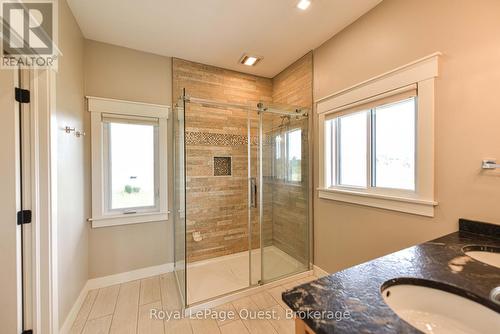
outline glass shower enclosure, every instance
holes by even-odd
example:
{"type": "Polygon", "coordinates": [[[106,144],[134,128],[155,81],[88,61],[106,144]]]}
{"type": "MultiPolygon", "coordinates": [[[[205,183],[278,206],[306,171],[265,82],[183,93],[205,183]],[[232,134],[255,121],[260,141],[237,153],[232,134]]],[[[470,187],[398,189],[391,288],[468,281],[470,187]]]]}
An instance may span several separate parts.
{"type": "Polygon", "coordinates": [[[185,106],[185,101],[182,96],[173,107],[172,135],[173,148],[173,174],[174,188],[173,195],[174,239],[174,272],[179,292],[180,299],[183,306],[187,306],[186,293],[186,201],[186,188],[185,165],[185,106]]]}
{"type": "Polygon", "coordinates": [[[175,274],[183,303],[187,307],[253,286],[264,284],[298,273],[309,270],[310,254],[309,199],[310,193],[309,166],[309,110],[296,107],[253,102],[243,105],[197,98],[188,96],[185,91],[173,109],[174,177],[174,240],[175,274]]]}

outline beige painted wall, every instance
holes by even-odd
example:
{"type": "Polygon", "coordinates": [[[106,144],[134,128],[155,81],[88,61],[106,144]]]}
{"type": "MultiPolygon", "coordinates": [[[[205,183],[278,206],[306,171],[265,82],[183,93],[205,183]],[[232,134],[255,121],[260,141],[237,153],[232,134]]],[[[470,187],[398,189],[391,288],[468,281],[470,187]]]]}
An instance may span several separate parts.
{"type": "MultiPolygon", "coordinates": [[[[443,52],[439,78],[436,89],[436,161],[435,179],[436,199],[439,203],[434,219],[319,199],[315,193],[315,264],[330,272],[339,270],[384,254],[457,230],[457,219],[462,217],[500,224],[500,172],[481,172],[480,165],[482,158],[500,158],[500,107],[498,101],[498,88],[500,84],[500,2],[496,0],[386,0],[315,51],[314,95],[317,99],[437,51],[443,52]]],[[[315,175],[318,175],[317,148],[315,154],[315,175]]],[[[314,147],[318,147],[317,136],[314,147]]]]}
{"type": "MultiPolygon", "coordinates": [[[[159,56],[86,39],[85,44],[85,95],[161,104],[171,104],[171,58],[159,56]]],[[[89,278],[99,277],[162,264],[173,262],[172,215],[169,221],[91,229],[89,239],[89,278]]],[[[171,179],[173,175],[169,174],[169,202],[172,202],[171,179]]],[[[171,169],[171,159],[169,159],[169,172],[171,169]]],[[[90,168],[90,159],[86,162],[90,168]]],[[[169,153],[172,147],[169,142],[169,153]]],[[[168,127],[171,129],[171,120],[168,127]]]]}
{"type": "MultiPolygon", "coordinates": [[[[88,137],[81,138],[68,134],[61,130],[57,134],[57,184],[58,245],[59,297],[59,321],[62,325],[88,278],[88,225],[86,221],[90,208],[90,199],[89,188],[90,176],[87,162],[89,157],[86,148],[88,144],[88,137]]],[[[84,42],[82,34],[70,10],[65,1],[59,1],[59,47],[62,53],[56,78],[56,112],[58,128],[61,129],[65,126],[75,127],[79,129],[86,128],[84,117],[83,85],[84,81],[83,68],[83,52],[84,42]]]]}
{"type": "Polygon", "coordinates": [[[171,58],[156,55],[96,41],[86,39],[85,44],[85,95],[128,100],[148,103],[171,104],[172,99],[171,78],[171,58]]]}

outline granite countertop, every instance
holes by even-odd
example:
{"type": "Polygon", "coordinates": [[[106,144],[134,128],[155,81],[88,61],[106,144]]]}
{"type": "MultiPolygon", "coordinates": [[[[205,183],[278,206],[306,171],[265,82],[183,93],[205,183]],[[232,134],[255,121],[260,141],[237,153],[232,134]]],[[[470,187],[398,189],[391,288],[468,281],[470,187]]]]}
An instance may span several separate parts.
{"type": "Polygon", "coordinates": [[[500,247],[500,226],[464,220],[460,220],[460,230],[434,240],[393,253],[324,277],[312,282],[298,286],[283,293],[283,301],[302,318],[307,325],[318,334],[333,333],[422,333],[401,319],[387,306],[382,297],[381,290],[384,284],[389,285],[397,282],[415,284],[445,289],[473,300],[500,313],[500,306],[489,299],[490,290],[500,285],[500,269],[477,261],[465,255],[461,249],[466,246],[481,245],[492,247],[500,247]],[[325,315],[325,311],[338,312],[334,314],[325,315]],[[307,317],[303,318],[304,312],[309,312],[307,317]],[[345,317],[346,310],[349,316],[345,317]]]}

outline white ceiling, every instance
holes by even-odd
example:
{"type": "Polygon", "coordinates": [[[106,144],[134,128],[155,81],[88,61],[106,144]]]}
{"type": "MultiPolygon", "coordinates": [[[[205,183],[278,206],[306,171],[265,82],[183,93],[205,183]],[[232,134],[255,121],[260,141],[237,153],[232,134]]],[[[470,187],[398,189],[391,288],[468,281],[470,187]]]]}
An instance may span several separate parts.
{"type": "Polygon", "coordinates": [[[296,8],[297,0],[67,0],[86,38],[166,56],[172,56],[207,64],[268,77],[274,76],[310,50],[317,47],[383,0],[313,0],[308,10],[302,11],[296,8]],[[244,52],[265,57],[256,67],[248,67],[237,63],[244,52]]]}

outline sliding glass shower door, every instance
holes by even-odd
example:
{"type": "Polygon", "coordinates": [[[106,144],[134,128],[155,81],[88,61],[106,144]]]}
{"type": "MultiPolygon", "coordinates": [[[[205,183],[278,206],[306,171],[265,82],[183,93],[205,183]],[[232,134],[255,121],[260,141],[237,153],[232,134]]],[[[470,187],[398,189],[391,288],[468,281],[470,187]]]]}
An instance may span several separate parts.
{"type": "Polygon", "coordinates": [[[286,106],[275,107],[271,105],[267,107],[265,111],[260,113],[259,125],[260,129],[259,134],[259,175],[261,199],[260,203],[261,257],[262,266],[261,271],[261,279],[264,283],[308,270],[309,266],[309,172],[308,117],[306,111],[286,106]]]}

